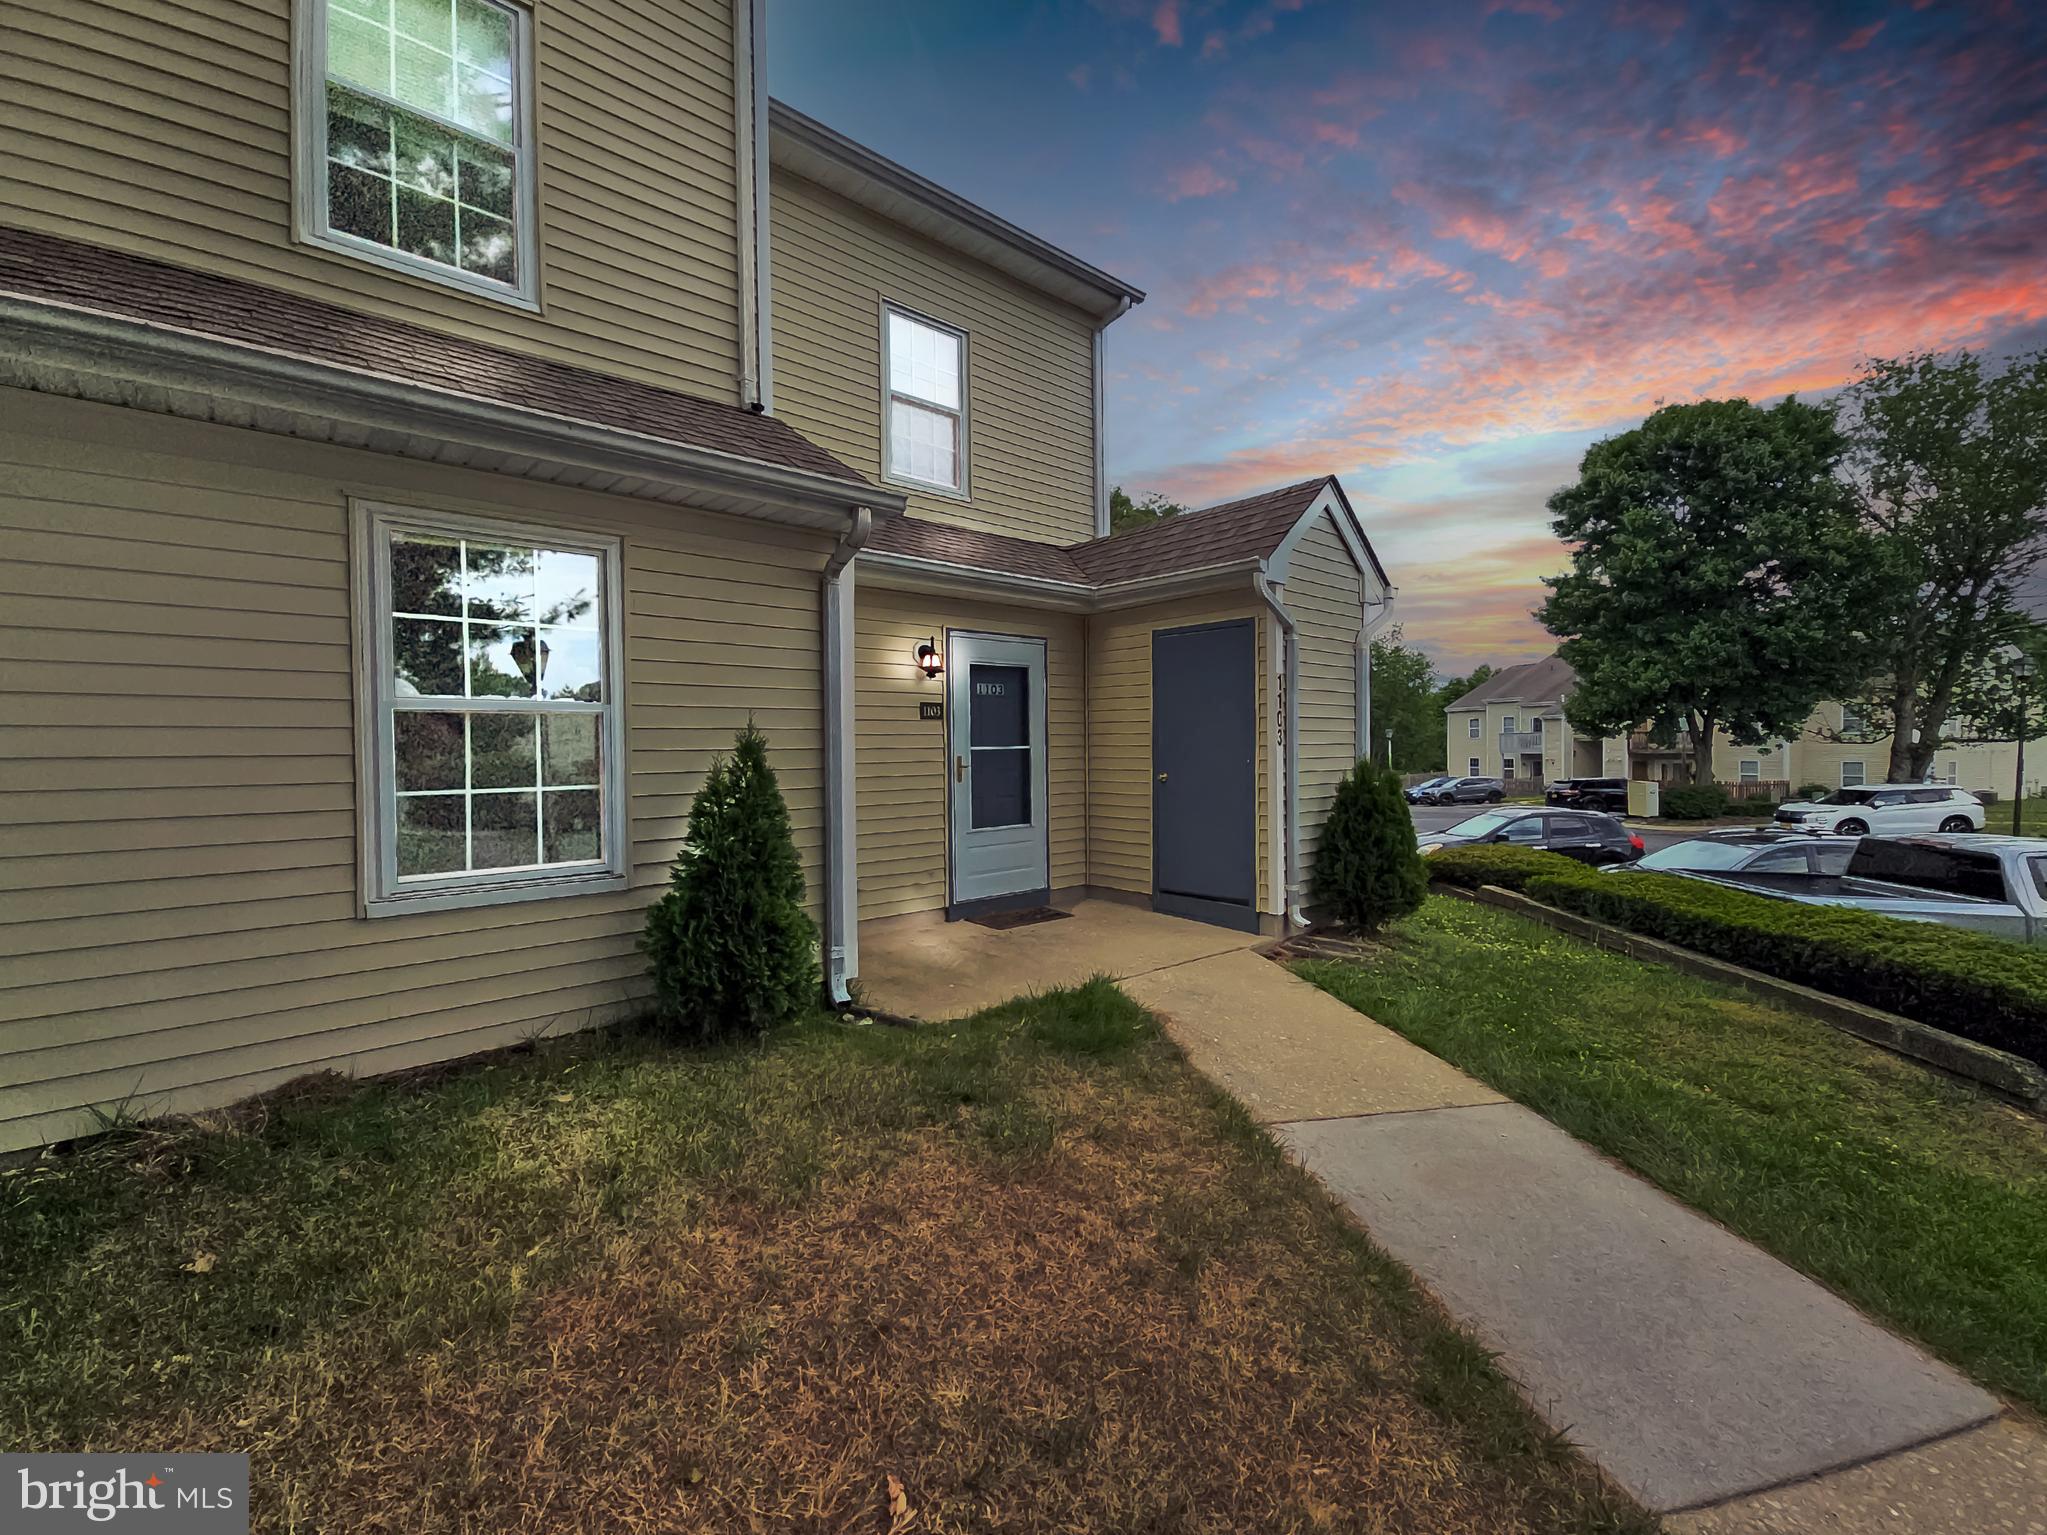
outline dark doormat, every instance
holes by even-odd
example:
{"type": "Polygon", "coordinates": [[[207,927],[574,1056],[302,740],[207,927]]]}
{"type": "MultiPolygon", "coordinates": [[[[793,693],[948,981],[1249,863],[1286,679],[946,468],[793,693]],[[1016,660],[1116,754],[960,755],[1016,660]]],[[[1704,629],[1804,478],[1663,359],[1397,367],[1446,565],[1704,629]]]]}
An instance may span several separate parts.
{"type": "Polygon", "coordinates": [[[992,930],[1003,931],[1068,918],[1072,913],[1049,907],[1032,907],[991,913],[968,918],[970,922],[992,930]]]}

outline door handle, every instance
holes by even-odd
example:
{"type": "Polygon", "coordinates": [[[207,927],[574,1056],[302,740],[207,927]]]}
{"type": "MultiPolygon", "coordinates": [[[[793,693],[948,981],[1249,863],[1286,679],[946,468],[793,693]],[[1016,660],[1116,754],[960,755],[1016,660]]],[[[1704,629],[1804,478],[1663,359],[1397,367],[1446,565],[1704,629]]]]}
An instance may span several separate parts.
{"type": "Polygon", "coordinates": [[[1163,783],[1168,781],[1168,773],[1164,772],[1159,772],[1156,776],[1158,782],[1163,783]]]}
{"type": "Polygon", "coordinates": [[[963,783],[966,775],[966,758],[962,755],[956,755],[954,766],[954,777],[956,783],[963,783]]]}

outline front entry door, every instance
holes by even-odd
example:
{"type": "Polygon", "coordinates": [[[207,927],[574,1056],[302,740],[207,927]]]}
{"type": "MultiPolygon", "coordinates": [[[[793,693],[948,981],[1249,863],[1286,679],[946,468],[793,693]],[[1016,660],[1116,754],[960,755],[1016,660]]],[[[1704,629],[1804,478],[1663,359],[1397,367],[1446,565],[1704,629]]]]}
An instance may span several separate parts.
{"type": "Polygon", "coordinates": [[[1256,932],[1256,727],[1254,630],[1251,619],[1154,633],[1152,657],[1154,808],[1154,908],[1256,932]]]}
{"type": "Polygon", "coordinates": [[[954,632],[948,641],[951,859],[951,904],[956,908],[984,903],[1041,904],[1049,898],[1046,780],[1045,644],[1044,640],[954,632]]]}

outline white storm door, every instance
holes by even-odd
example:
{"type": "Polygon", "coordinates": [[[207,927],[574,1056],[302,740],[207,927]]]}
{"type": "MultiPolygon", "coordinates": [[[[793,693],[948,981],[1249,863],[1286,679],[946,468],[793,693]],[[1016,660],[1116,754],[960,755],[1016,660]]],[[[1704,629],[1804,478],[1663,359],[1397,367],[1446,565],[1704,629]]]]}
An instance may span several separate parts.
{"type": "Polygon", "coordinates": [[[952,903],[963,904],[1049,888],[1046,793],[1045,641],[955,632],[950,635],[947,655],[952,903]]]}

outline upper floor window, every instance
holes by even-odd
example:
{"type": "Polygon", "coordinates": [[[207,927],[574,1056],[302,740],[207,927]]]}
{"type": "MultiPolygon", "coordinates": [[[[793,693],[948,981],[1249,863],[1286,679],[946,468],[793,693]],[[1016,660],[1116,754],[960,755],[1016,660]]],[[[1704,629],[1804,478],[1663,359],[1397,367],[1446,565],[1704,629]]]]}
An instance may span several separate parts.
{"type": "Polygon", "coordinates": [[[886,399],[885,466],[886,476],[961,495],[966,491],[966,338],[964,333],[890,306],[885,310],[883,368],[886,399]]]}
{"type": "Polygon", "coordinates": [[[530,14],[502,0],[301,0],[299,224],[305,238],[373,261],[530,305],[537,294],[530,14]]]}
{"type": "Polygon", "coordinates": [[[1868,733],[1867,723],[1863,715],[1853,706],[1843,705],[1841,734],[1848,737],[1859,737],[1868,733]]]}
{"type": "Polygon", "coordinates": [[[1478,739],[1481,734],[1481,719],[1477,716],[1471,716],[1468,721],[1468,734],[1471,739],[1478,739]]]}

